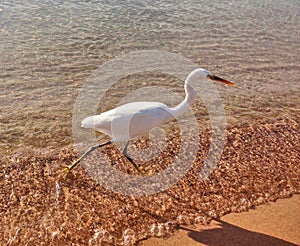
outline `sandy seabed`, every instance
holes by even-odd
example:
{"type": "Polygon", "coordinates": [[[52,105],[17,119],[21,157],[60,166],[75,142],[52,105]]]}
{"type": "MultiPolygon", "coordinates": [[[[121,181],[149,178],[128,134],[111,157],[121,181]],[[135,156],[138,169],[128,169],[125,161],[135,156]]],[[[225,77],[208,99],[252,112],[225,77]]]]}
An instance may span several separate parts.
{"type": "MultiPolygon", "coordinates": [[[[240,233],[254,241],[268,237],[265,231],[258,230],[257,234],[253,234],[256,227],[244,227],[243,219],[239,220],[239,214],[229,214],[244,212],[263,204],[273,202],[280,198],[288,198],[300,192],[299,181],[300,173],[299,162],[299,125],[280,121],[275,124],[259,124],[252,126],[246,125],[239,128],[228,129],[226,145],[217,169],[205,180],[199,180],[199,174],[209,147],[209,132],[202,132],[200,138],[200,150],[192,168],[178,183],[166,190],[157,194],[141,197],[125,196],[104,188],[94,180],[80,167],[66,177],[61,174],[61,166],[70,164],[76,157],[76,151],[70,147],[46,152],[25,150],[11,156],[1,157],[0,192],[1,202],[0,213],[1,221],[0,240],[5,245],[72,245],[133,245],[137,244],[154,245],[153,241],[143,241],[151,237],[170,238],[169,242],[177,237],[188,237],[181,232],[173,233],[181,228],[189,228],[188,235],[190,239],[210,245],[227,245],[218,242],[227,240],[226,233],[240,233]],[[211,234],[217,241],[207,241],[211,234]],[[217,233],[220,226],[225,234],[217,233]]],[[[179,144],[175,133],[169,137],[166,149],[159,157],[142,164],[142,168],[155,173],[166,167],[173,159],[179,144]]],[[[118,148],[108,147],[103,150],[106,157],[120,170],[126,173],[138,175],[125,158],[121,157],[118,148]]],[[[288,225],[289,219],[282,214],[258,207],[256,211],[251,210],[243,218],[249,224],[255,225],[254,217],[273,218],[274,223],[281,221],[288,225]],[[257,210],[261,215],[254,215],[257,210]]],[[[279,245],[288,245],[288,239],[277,239],[275,234],[267,234],[274,237],[270,242],[279,245]]],[[[294,201],[300,197],[295,195],[292,199],[279,200],[278,204],[288,201],[294,201]]],[[[291,242],[298,243],[300,239],[294,238],[291,242]]],[[[135,142],[142,147],[146,142],[135,142]]],[[[286,212],[288,202],[283,207],[286,212]]]]}

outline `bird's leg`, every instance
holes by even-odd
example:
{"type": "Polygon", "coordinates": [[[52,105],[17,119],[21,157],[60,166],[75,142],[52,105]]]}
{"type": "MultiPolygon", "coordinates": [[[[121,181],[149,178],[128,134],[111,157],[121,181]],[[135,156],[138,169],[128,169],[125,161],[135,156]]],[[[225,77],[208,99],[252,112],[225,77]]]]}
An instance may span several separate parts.
{"type": "Polygon", "coordinates": [[[70,165],[65,168],[67,169],[65,170],[70,171],[75,168],[82,159],[89,154],[98,148],[102,147],[106,145],[111,144],[111,141],[107,141],[107,142],[100,144],[94,145],[96,146],[91,146],[86,152],[70,165]]]}
{"type": "Polygon", "coordinates": [[[123,155],[132,163],[134,167],[138,172],[142,174],[143,173],[140,169],[134,162],[132,158],[131,158],[127,152],[127,148],[129,144],[130,141],[127,141],[122,151],[123,155]]]}

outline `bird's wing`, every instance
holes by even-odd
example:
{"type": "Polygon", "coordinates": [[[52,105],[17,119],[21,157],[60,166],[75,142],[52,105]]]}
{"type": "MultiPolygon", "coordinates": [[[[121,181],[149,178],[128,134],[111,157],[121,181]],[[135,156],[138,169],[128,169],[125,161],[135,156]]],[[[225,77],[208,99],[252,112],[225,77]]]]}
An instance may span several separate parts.
{"type": "Polygon", "coordinates": [[[107,135],[111,136],[115,139],[127,139],[130,134],[130,138],[146,134],[153,128],[165,123],[171,120],[172,116],[168,108],[165,104],[156,102],[135,102],[122,105],[99,115],[92,116],[85,118],[82,122],[82,127],[89,128],[93,128],[107,135]]]}
{"type": "Polygon", "coordinates": [[[136,112],[133,118],[133,120],[137,121],[139,123],[146,125],[152,125],[153,127],[158,126],[166,122],[167,122],[170,117],[170,113],[168,107],[164,104],[160,103],[160,104],[147,105],[136,112]]]}
{"type": "Polygon", "coordinates": [[[132,110],[126,114],[119,118],[113,120],[117,123],[116,125],[123,129],[127,128],[129,131],[130,138],[132,138],[143,135],[148,134],[150,130],[167,122],[173,119],[171,114],[168,108],[165,104],[159,103],[148,103],[146,104],[140,104],[134,106],[137,106],[136,110],[132,110]]]}

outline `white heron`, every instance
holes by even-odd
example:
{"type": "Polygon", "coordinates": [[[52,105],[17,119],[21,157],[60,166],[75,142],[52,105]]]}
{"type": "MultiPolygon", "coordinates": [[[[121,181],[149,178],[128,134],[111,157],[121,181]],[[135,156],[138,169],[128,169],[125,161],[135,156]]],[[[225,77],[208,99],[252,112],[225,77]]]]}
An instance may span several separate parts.
{"type": "Polygon", "coordinates": [[[125,157],[131,162],[136,170],[141,173],[141,171],[126,151],[131,139],[148,134],[150,130],[158,126],[166,123],[175,119],[189,109],[196,96],[196,91],[194,88],[195,83],[205,79],[209,79],[224,83],[230,86],[234,86],[236,84],[216,76],[204,69],[198,68],[191,72],[186,79],[184,87],[186,95],[184,100],[180,104],[175,107],[171,108],[164,104],[159,102],[149,102],[145,101],[128,103],[102,113],[98,115],[90,116],[82,120],[81,126],[85,128],[90,128],[109,136],[110,140],[106,142],[90,147],[84,154],[70,165],[65,168],[70,171],[87,155],[98,148],[117,142],[125,142],[122,152],[125,157]]]}

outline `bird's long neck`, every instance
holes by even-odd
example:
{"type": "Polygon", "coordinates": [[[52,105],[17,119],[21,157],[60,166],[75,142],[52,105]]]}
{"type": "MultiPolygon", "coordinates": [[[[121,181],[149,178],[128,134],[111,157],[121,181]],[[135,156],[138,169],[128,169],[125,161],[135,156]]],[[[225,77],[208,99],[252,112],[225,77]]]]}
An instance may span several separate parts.
{"type": "Polygon", "coordinates": [[[194,101],[196,96],[196,92],[194,88],[186,82],[184,88],[185,88],[185,92],[186,94],[185,98],[180,104],[173,108],[171,108],[171,110],[175,117],[177,117],[181,115],[185,112],[187,111],[194,101]]]}

